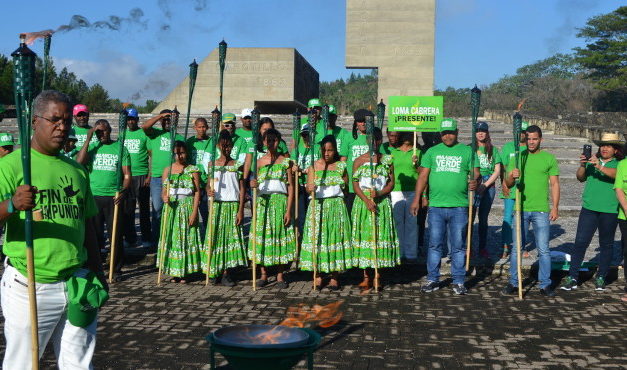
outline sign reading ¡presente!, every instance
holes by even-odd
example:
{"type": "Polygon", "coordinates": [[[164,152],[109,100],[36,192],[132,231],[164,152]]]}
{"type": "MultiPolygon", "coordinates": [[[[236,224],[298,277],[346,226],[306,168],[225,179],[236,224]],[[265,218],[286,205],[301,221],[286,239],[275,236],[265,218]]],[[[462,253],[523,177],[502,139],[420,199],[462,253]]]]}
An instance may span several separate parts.
{"type": "Polygon", "coordinates": [[[440,124],[443,118],[443,96],[391,96],[389,99],[389,106],[388,129],[391,131],[417,131],[436,132],[440,130],[440,124]]]}

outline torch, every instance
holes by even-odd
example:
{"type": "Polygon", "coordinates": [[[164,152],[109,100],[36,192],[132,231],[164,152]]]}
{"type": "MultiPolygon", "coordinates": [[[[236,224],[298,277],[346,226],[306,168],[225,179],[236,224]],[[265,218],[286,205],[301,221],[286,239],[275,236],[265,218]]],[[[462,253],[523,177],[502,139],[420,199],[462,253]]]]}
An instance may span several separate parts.
{"type": "Polygon", "coordinates": [[[300,191],[299,182],[299,149],[300,127],[300,122],[301,118],[300,114],[297,109],[292,115],[293,121],[293,128],[292,133],[294,145],[295,164],[294,168],[295,186],[295,201],[294,212],[295,216],[294,219],[296,240],[297,246],[296,257],[294,263],[294,269],[298,268],[300,253],[301,246],[299,242],[299,225],[298,220],[299,212],[298,208],[299,202],[299,189],[300,191]]]}
{"type": "Polygon", "coordinates": [[[49,52],[50,50],[52,33],[49,33],[44,36],[44,56],[43,63],[44,61],[43,70],[42,86],[42,90],[43,92],[46,88],[47,73],[49,64],[49,52]]]}
{"type": "MultiPolygon", "coordinates": [[[[366,131],[369,148],[369,162],[371,179],[370,180],[370,191],[372,199],[376,206],[375,196],[376,192],[374,180],[376,176],[375,171],[374,157],[377,155],[376,150],[374,130],[375,127],[373,115],[366,115],[366,131]]],[[[373,257],[375,273],[374,284],[375,292],[378,292],[379,288],[378,260],[377,253],[377,236],[376,215],[376,211],[372,213],[372,235],[373,257]]]]}
{"type": "MultiPolygon", "coordinates": [[[[164,210],[161,222],[160,237],[159,241],[160,245],[159,248],[159,253],[161,257],[159,261],[159,266],[157,278],[157,285],[160,285],[162,269],[164,264],[166,240],[165,241],[166,230],[168,223],[168,219],[171,209],[169,202],[163,205],[164,210]]],[[[170,145],[170,151],[171,155],[168,170],[167,182],[165,190],[166,190],[166,195],[169,196],[169,181],[175,156],[174,151],[173,153],[177,129],[178,128],[179,112],[176,106],[171,113],[171,124],[169,133],[170,145]]]]}
{"type": "MultiPolygon", "coordinates": [[[[217,143],[219,132],[218,128],[220,123],[221,113],[216,107],[212,113],[212,124],[210,142],[211,164],[209,169],[208,186],[210,191],[214,189],[215,165],[217,153],[217,143]]],[[[207,271],[205,285],[208,286],[210,273],[211,255],[213,243],[213,225],[214,201],[215,197],[210,195],[209,200],[209,216],[208,214],[209,223],[207,253],[207,271]]]]}
{"type": "MultiPolygon", "coordinates": [[[[472,148],[469,167],[470,169],[468,176],[469,180],[474,179],[474,166],[476,151],[476,130],[480,104],[481,95],[481,91],[476,85],[471,91],[471,148],[472,148]]],[[[468,200],[469,204],[468,211],[466,258],[466,271],[469,270],[472,239],[472,227],[473,225],[472,220],[474,201],[474,190],[468,190],[468,200]]]]}
{"type": "Polygon", "coordinates": [[[187,139],[191,110],[192,98],[195,86],[197,75],[198,65],[194,59],[192,63],[188,66],[190,67],[189,72],[189,87],[188,100],[187,113],[185,130],[184,134],[184,138],[187,139]]]}
{"type": "Polygon", "coordinates": [[[119,145],[118,156],[118,160],[116,165],[117,181],[116,194],[115,192],[114,202],[113,225],[111,239],[111,252],[109,270],[109,282],[112,283],[113,281],[115,254],[117,246],[118,221],[119,205],[119,198],[122,191],[124,176],[122,172],[125,136],[126,136],[127,119],[128,115],[126,109],[123,108],[119,113],[118,126],[118,141],[119,145]]]}
{"type": "MultiPolygon", "coordinates": [[[[12,53],[14,68],[14,94],[17,118],[20,136],[21,155],[24,185],[31,185],[31,105],[33,98],[35,67],[36,54],[26,46],[24,34],[20,34],[20,47],[12,53]]],[[[25,215],[25,238],[27,265],[28,290],[30,310],[31,332],[31,352],[33,369],[39,369],[39,353],[37,308],[35,282],[35,271],[33,249],[33,233],[32,229],[33,223],[32,210],[26,210],[25,215]]]]}
{"type": "MultiPolygon", "coordinates": [[[[327,136],[327,131],[329,123],[329,106],[325,104],[323,107],[321,114],[322,114],[322,118],[324,126],[324,134],[323,138],[327,136]]],[[[313,136],[312,138],[310,134],[310,141],[312,150],[315,142],[315,136],[316,132],[315,131],[313,136]]]]}
{"type": "Polygon", "coordinates": [[[219,44],[219,56],[220,78],[220,97],[219,95],[220,112],[224,111],[223,110],[223,80],[224,76],[225,62],[227,50],[227,44],[223,39],[219,44]]]}
{"type": "MultiPolygon", "coordinates": [[[[519,281],[518,284],[518,298],[522,300],[521,261],[521,205],[519,183],[519,179],[516,179],[515,190],[515,206],[516,228],[516,241],[517,261],[516,259],[517,267],[517,272],[519,281]]],[[[522,127],[522,115],[517,111],[513,117],[513,129],[515,153],[515,168],[519,169],[520,153],[520,134],[522,127]]]]}
{"type": "MultiPolygon", "coordinates": [[[[316,217],[316,211],[315,184],[316,180],[315,171],[315,166],[312,172],[312,183],[314,184],[314,188],[311,194],[311,199],[310,203],[311,211],[311,225],[312,223],[311,232],[312,254],[313,280],[313,290],[316,291],[317,265],[317,244],[316,217]]],[[[316,131],[316,121],[313,116],[313,109],[310,110],[308,115],[309,129],[309,142],[310,166],[314,166],[315,156],[313,143],[316,131]]],[[[328,114],[328,108],[326,110],[328,114]]]]}
{"type": "Polygon", "coordinates": [[[378,102],[377,107],[377,127],[379,127],[382,131],[383,129],[385,114],[386,105],[383,103],[383,99],[381,99],[379,104],[378,102]]]}
{"type": "MultiPolygon", "coordinates": [[[[257,203],[258,187],[254,187],[252,190],[253,192],[252,207],[252,217],[251,224],[252,232],[249,234],[252,239],[251,246],[252,244],[252,280],[253,290],[256,291],[256,273],[257,257],[256,253],[257,233],[257,203]]],[[[252,155],[250,173],[251,171],[251,180],[257,178],[257,145],[259,141],[260,113],[256,108],[251,112],[252,124],[252,138],[255,150],[250,154],[252,155]]]]}

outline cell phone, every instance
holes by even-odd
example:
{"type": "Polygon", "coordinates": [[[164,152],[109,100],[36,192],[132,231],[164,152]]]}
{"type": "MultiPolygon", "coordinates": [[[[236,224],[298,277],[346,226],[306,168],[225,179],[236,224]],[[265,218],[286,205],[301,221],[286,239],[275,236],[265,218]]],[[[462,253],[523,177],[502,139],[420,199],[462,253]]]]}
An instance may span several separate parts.
{"type": "Polygon", "coordinates": [[[586,145],[583,145],[583,154],[588,161],[592,156],[592,146],[588,144],[584,144],[586,145]]]}

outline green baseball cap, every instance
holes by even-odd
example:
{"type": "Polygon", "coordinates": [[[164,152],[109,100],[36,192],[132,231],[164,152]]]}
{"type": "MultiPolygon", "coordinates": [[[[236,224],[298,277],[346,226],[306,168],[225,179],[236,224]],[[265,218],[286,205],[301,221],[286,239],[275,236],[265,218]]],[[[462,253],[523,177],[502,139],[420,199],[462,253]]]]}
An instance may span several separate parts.
{"type": "Polygon", "coordinates": [[[12,135],[8,133],[0,133],[0,146],[4,146],[15,145],[13,135],[12,135]]]}
{"type": "Polygon", "coordinates": [[[83,328],[88,326],[93,322],[97,315],[98,309],[108,300],[109,295],[100,281],[94,272],[85,269],[81,269],[67,281],[68,307],[67,317],[72,325],[83,328]]]}
{"type": "Polygon", "coordinates": [[[527,121],[522,121],[521,124],[521,131],[526,131],[529,126],[529,122],[527,121]]]}
{"type": "Polygon", "coordinates": [[[337,111],[335,106],[333,105],[329,105],[328,108],[329,106],[328,110],[329,114],[337,115],[337,111]]]}
{"type": "Polygon", "coordinates": [[[457,130],[457,122],[455,119],[449,118],[444,118],[441,123],[440,128],[440,132],[445,131],[453,131],[457,130]]]}
{"type": "Polygon", "coordinates": [[[322,107],[322,103],[321,103],[320,99],[316,98],[315,98],[308,100],[308,108],[318,107],[322,107]]]}
{"type": "Polygon", "coordinates": [[[237,121],[236,120],[236,115],[232,113],[224,113],[226,114],[222,114],[222,121],[223,123],[232,121],[233,122],[237,121]]]}

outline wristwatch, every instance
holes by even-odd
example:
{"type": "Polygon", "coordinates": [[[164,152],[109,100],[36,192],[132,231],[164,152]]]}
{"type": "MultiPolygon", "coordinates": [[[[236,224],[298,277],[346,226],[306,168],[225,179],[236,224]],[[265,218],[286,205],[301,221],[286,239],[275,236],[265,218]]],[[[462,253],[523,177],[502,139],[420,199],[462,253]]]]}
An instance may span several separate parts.
{"type": "Polygon", "coordinates": [[[16,212],[14,205],[12,201],[12,197],[9,197],[8,201],[7,212],[10,214],[12,214],[16,212]]]}

